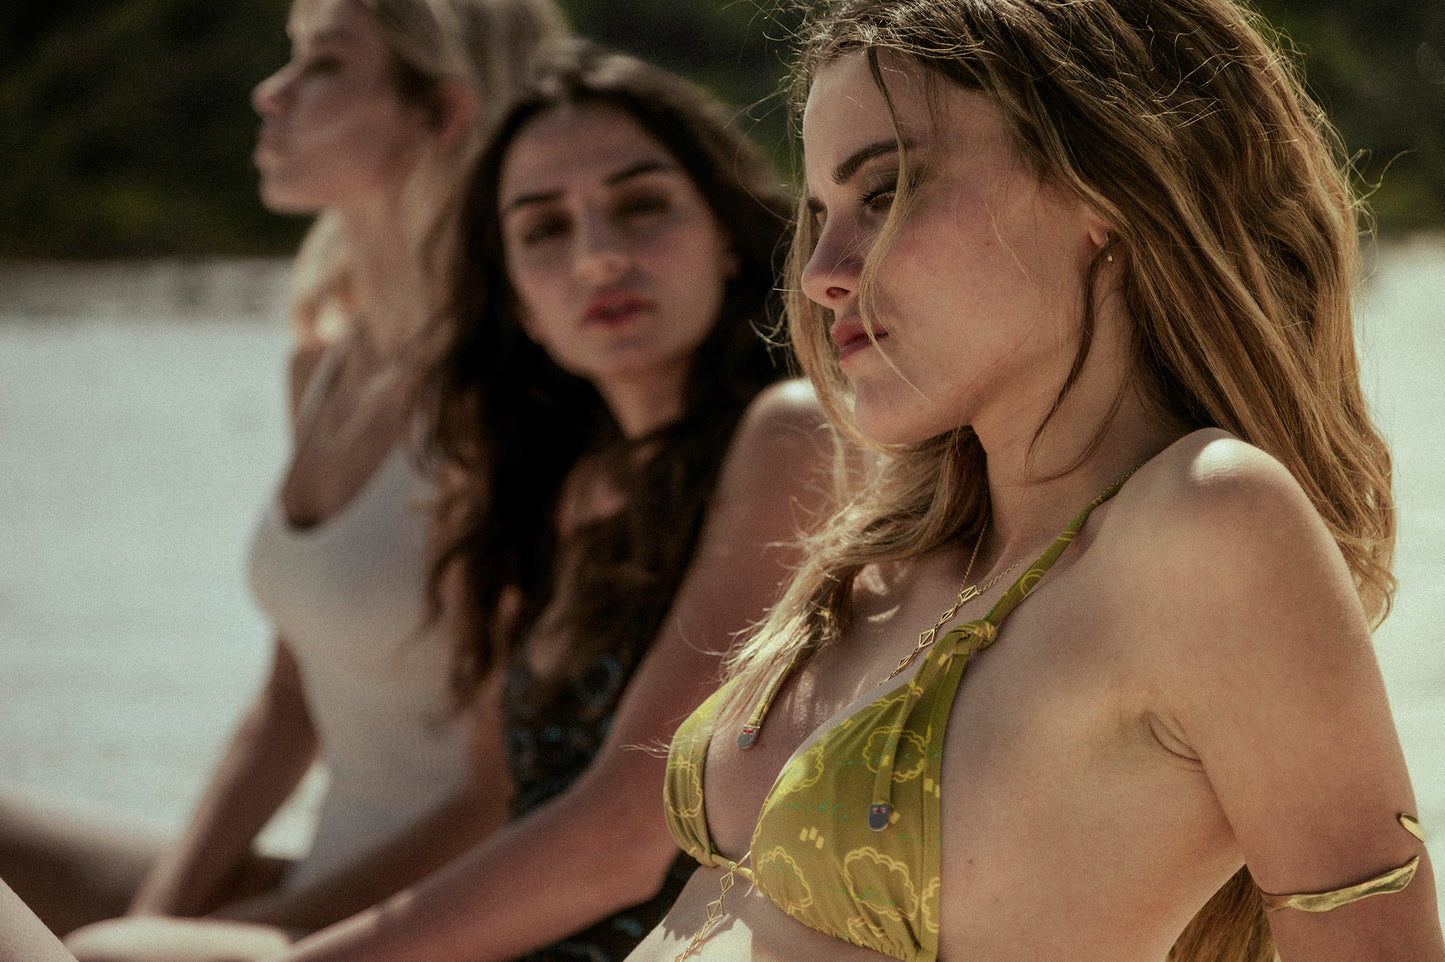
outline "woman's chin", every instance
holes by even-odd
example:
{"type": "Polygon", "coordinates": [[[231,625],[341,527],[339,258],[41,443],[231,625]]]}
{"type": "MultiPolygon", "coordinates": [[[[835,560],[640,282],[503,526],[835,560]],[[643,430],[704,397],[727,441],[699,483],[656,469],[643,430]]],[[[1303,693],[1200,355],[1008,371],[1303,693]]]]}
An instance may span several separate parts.
{"type": "Polygon", "coordinates": [[[898,406],[873,403],[855,397],[853,404],[853,421],[859,432],[874,443],[886,446],[900,446],[920,443],[939,436],[952,429],[953,425],[939,423],[937,416],[928,417],[929,412],[914,410],[900,410],[898,406]]]}
{"type": "Polygon", "coordinates": [[[272,183],[262,178],[258,191],[262,205],[272,213],[286,215],[313,215],[319,213],[322,207],[311,200],[284,186],[272,183]]]}

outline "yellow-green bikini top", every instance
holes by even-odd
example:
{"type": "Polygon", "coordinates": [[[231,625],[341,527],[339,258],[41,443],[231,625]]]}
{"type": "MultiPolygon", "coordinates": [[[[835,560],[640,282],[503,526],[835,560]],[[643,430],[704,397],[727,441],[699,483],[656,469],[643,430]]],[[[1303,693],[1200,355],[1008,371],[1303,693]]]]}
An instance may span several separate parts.
{"type": "MultiPolygon", "coordinates": [[[[715,693],[678,729],[670,749],[665,785],[666,812],[671,831],[680,846],[703,865],[731,868],[746,876],[764,896],[808,927],[901,960],[933,960],[937,957],[940,874],[940,777],[942,741],[958,684],[971,655],[992,644],[1005,617],[1025,598],[1072,541],[1093,509],[1119,491],[1127,475],[1085,508],[982,618],[954,627],[933,645],[913,678],[831,728],[785,766],[766,797],[752,839],[750,869],[718,854],[708,836],[702,780],[713,716],[726,699],[730,682],[715,693]]],[[[745,747],[756,738],[769,706],[793,666],[771,682],[738,742],[745,747]]]]}

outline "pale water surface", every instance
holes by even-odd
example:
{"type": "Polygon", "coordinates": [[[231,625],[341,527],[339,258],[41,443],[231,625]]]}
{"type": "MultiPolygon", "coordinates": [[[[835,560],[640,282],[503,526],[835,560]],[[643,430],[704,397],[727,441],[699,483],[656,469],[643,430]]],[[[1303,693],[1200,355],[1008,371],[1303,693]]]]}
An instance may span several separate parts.
{"type": "Polygon", "coordinates": [[[244,579],[244,552],[254,518],[285,455],[284,371],[289,335],[283,315],[285,263],[264,262],[226,265],[132,264],[0,271],[0,559],[0,789],[56,796],[176,826],[265,669],[268,627],[249,599],[244,579]]]}
{"type": "MultiPolygon", "coordinates": [[[[244,587],[244,552],[257,511],[273,486],[286,446],[282,396],[288,335],[283,318],[283,263],[167,264],[0,268],[0,789],[74,801],[176,827],[265,668],[269,636],[244,587]]],[[[1427,828],[1445,839],[1445,428],[1445,238],[1384,244],[1361,305],[1360,341],[1368,391],[1395,450],[1401,521],[1398,606],[1377,637],[1378,650],[1427,828]]],[[[1432,841],[1437,867],[1444,850],[1432,841]]]]}

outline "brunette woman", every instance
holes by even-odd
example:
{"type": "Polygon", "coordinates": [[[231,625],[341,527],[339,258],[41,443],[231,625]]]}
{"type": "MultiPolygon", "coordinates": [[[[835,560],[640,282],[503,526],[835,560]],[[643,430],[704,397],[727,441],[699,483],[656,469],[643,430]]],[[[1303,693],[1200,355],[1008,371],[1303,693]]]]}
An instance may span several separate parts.
{"type": "Polygon", "coordinates": [[[773,384],[784,370],[762,339],[787,204],[773,173],[719,105],[686,81],[632,58],[572,45],[544,64],[534,89],[504,121],[469,190],[453,311],[474,321],[460,326],[440,385],[445,445],[460,473],[449,508],[461,521],[451,555],[479,615],[463,665],[466,688],[500,667],[505,673],[504,730],[516,791],[511,822],[480,848],[422,885],[298,946],[292,959],[621,959],[660,917],[691,869],[668,836],[660,803],[665,739],[718,681],[718,656],[763,615],[796,561],[799,529],[833,502],[827,478],[834,445],[811,391],[799,382],[773,384]]]}

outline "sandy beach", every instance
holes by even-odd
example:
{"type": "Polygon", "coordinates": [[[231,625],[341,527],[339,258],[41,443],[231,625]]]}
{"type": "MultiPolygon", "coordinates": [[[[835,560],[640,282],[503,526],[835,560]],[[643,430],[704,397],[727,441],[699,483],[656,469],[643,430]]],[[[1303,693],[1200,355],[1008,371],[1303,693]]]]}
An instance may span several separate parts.
{"type": "MultiPolygon", "coordinates": [[[[289,340],[283,318],[284,266],[273,261],[215,265],[159,264],[35,269],[0,265],[0,597],[0,789],[176,829],[266,665],[268,630],[249,600],[244,573],[245,550],[257,510],[273,486],[286,447],[281,378],[289,340]]],[[[1401,586],[1394,611],[1377,636],[1377,649],[1437,867],[1445,850],[1445,646],[1438,640],[1445,619],[1445,303],[1445,237],[1381,243],[1360,308],[1360,343],[1367,390],[1395,450],[1401,526],[1397,570],[1401,586]]],[[[280,846],[302,843],[304,804],[272,836],[280,846]]]]}

